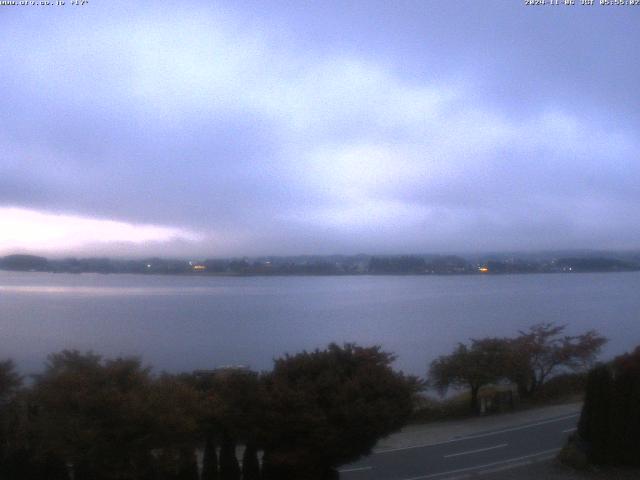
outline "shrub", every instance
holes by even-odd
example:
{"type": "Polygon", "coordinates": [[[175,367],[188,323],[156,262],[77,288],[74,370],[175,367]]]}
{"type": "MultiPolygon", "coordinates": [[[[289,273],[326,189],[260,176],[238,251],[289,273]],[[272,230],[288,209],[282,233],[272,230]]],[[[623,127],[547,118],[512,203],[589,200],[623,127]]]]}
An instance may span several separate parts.
{"type": "Polygon", "coordinates": [[[609,365],[602,365],[590,370],[587,382],[585,402],[579,423],[578,434],[589,444],[589,460],[594,463],[639,466],[640,462],[640,394],[640,346],[632,353],[618,357],[609,365]]]}
{"type": "Polygon", "coordinates": [[[271,479],[322,480],[335,476],[334,467],[350,462],[371,451],[378,439],[398,430],[407,422],[413,410],[414,395],[419,385],[416,380],[394,371],[391,366],[394,357],[377,347],[364,348],[351,344],[341,346],[331,344],[326,350],[302,353],[276,360],[273,372],[266,378],[268,403],[266,414],[264,470],[263,477],[271,479]]]}
{"type": "Polygon", "coordinates": [[[536,402],[546,403],[560,400],[584,394],[587,381],[587,373],[565,373],[553,377],[546,382],[534,396],[532,400],[536,402]]]}

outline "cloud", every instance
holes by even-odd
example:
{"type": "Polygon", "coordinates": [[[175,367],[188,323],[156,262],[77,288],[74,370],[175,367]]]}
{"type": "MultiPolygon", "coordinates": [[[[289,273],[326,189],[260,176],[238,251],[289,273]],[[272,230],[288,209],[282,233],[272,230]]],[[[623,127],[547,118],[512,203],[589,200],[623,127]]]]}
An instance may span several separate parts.
{"type": "Polygon", "coordinates": [[[90,244],[110,244],[139,245],[172,242],[176,240],[195,242],[201,239],[201,235],[194,232],[156,225],[142,224],[133,224],[117,221],[51,213],[12,207],[0,207],[0,252],[9,253],[17,250],[24,251],[53,252],[65,251],[71,252],[75,249],[81,249],[90,244]]]}
{"type": "MultiPolygon", "coordinates": [[[[21,94],[0,98],[0,113],[10,119],[0,139],[0,206],[53,214],[59,212],[85,219],[106,218],[131,226],[154,225],[177,232],[205,232],[206,240],[195,241],[184,234],[185,246],[161,239],[168,253],[198,248],[205,253],[276,253],[376,249],[432,249],[549,244],[550,233],[563,230],[562,246],[634,245],[638,239],[625,229],[638,201],[637,115],[620,106],[619,91],[609,100],[596,93],[590,67],[576,63],[574,42],[559,49],[553,45],[526,53],[507,41],[528,21],[546,32],[563,24],[501,6],[492,20],[467,10],[443,8],[427,13],[417,4],[403,10],[372,5],[366,18],[311,17],[307,9],[287,8],[276,14],[258,9],[250,16],[233,5],[212,7],[199,1],[182,10],[144,9],[122,1],[120,14],[103,5],[52,21],[36,20],[27,9],[4,22],[9,36],[18,44],[31,41],[35,29],[55,40],[25,53],[7,43],[0,47],[3,86],[21,94]],[[588,95],[564,87],[583,84],[588,95]],[[349,32],[338,26],[346,22],[354,27],[349,32]]],[[[619,80],[622,60],[618,53],[601,76],[619,80]]],[[[607,62],[606,48],[581,55],[582,61],[607,62]]],[[[585,33],[592,22],[580,13],[575,31],[585,33]]]]}

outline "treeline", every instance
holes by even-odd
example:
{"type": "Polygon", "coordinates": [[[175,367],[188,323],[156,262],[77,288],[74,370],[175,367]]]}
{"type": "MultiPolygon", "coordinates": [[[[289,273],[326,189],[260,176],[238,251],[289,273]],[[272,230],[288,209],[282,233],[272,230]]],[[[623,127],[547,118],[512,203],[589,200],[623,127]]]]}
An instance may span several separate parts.
{"type": "Polygon", "coordinates": [[[478,269],[472,265],[466,260],[460,257],[454,256],[445,256],[426,259],[419,256],[393,256],[389,257],[372,257],[369,261],[367,271],[372,274],[443,274],[466,273],[475,273],[478,269]]]}
{"type": "Polygon", "coordinates": [[[429,373],[429,384],[443,393],[451,386],[468,388],[470,395],[470,409],[476,413],[479,409],[478,397],[481,387],[502,383],[515,385],[520,399],[529,399],[535,397],[544,387],[549,380],[561,373],[586,371],[593,363],[602,346],[606,343],[606,339],[593,330],[574,336],[564,335],[565,326],[548,323],[534,325],[513,338],[494,338],[472,339],[469,344],[460,343],[451,354],[439,357],[431,363],[429,373]]]}
{"type": "Polygon", "coordinates": [[[4,480],[289,480],[317,480],[338,478],[336,467],[354,460],[370,451],[378,439],[400,428],[410,418],[420,382],[391,369],[393,356],[376,347],[365,348],[350,344],[340,346],[332,344],[326,349],[286,356],[275,361],[272,371],[260,373],[238,368],[202,371],[176,375],[155,375],[136,358],[105,359],[95,354],[66,351],[50,355],[43,372],[26,386],[9,360],[0,364],[0,478],[4,480]]]}
{"type": "Polygon", "coordinates": [[[0,269],[18,271],[31,271],[69,273],[123,273],[146,274],[202,275],[358,275],[364,274],[381,275],[422,275],[487,274],[559,273],[640,271],[640,256],[628,256],[623,259],[603,257],[511,258],[480,257],[472,260],[457,256],[411,255],[381,256],[355,255],[314,256],[192,260],[168,259],[154,257],[136,260],[128,260],[105,258],[79,258],[51,259],[30,255],[11,255],[0,258],[0,269]]]}

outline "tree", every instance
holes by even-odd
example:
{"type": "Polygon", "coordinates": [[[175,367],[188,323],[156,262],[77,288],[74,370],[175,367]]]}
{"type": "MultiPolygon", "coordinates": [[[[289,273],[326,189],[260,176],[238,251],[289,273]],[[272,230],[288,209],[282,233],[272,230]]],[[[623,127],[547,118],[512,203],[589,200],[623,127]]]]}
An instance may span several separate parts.
{"type": "Polygon", "coordinates": [[[221,441],[220,458],[220,470],[219,474],[220,480],[240,480],[241,473],[239,464],[236,455],[236,444],[233,438],[229,434],[224,433],[221,441]]]}
{"type": "Polygon", "coordinates": [[[484,339],[472,339],[470,346],[460,343],[452,354],[439,357],[431,363],[429,374],[430,383],[444,394],[450,386],[468,387],[470,391],[470,409],[475,412],[478,410],[478,394],[481,387],[494,382],[505,376],[509,355],[509,349],[507,340],[496,338],[488,338],[484,339]]]}
{"type": "Polygon", "coordinates": [[[258,459],[257,454],[257,450],[256,446],[254,442],[247,442],[243,455],[242,476],[242,480],[260,480],[260,468],[258,459]]]}
{"type": "Polygon", "coordinates": [[[542,323],[531,326],[528,331],[519,331],[520,335],[511,342],[512,355],[510,361],[508,377],[518,385],[519,394],[523,397],[531,396],[556,372],[561,369],[576,371],[586,369],[592,365],[602,346],[606,343],[606,339],[593,330],[577,336],[562,336],[567,325],[556,325],[552,323],[542,323]]]}
{"type": "Polygon", "coordinates": [[[205,441],[202,464],[202,472],[201,476],[202,480],[218,480],[218,460],[213,432],[205,433],[205,441]]]}
{"type": "Polygon", "coordinates": [[[349,343],[342,347],[332,343],[327,349],[301,353],[276,360],[273,371],[265,377],[267,404],[265,411],[263,478],[283,480],[319,480],[333,477],[335,468],[370,452],[378,439],[402,427],[412,413],[414,396],[419,386],[417,380],[392,370],[393,355],[382,351],[379,347],[363,348],[349,343]]]}
{"type": "Polygon", "coordinates": [[[579,438],[587,443],[590,462],[598,464],[608,463],[635,466],[640,466],[640,408],[640,346],[634,352],[620,356],[608,365],[599,365],[589,372],[585,399],[578,427],[579,438]]]}
{"type": "Polygon", "coordinates": [[[195,455],[195,449],[199,443],[199,422],[203,410],[198,393],[193,387],[181,377],[164,373],[158,378],[153,379],[146,402],[147,406],[146,415],[143,420],[146,426],[150,451],[163,452],[165,460],[164,465],[160,468],[156,465],[155,471],[159,471],[161,478],[174,478],[169,474],[177,469],[176,477],[180,479],[197,478],[197,465],[195,455]]]}
{"type": "Polygon", "coordinates": [[[0,362],[0,408],[7,402],[21,385],[22,383],[22,379],[15,371],[15,365],[12,360],[7,360],[0,362]]]}
{"type": "Polygon", "coordinates": [[[190,460],[189,445],[193,446],[193,433],[197,427],[195,416],[197,395],[186,385],[167,375],[156,379],[151,376],[150,369],[135,358],[104,359],[90,352],[65,351],[50,356],[44,374],[37,378],[34,388],[33,400],[38,409],[37,426],[41,454],[52,454],[74,465],[75,478],[108,479],[139,478],[149,475],[154,468],[153,451],[168,452],[163,458],[173,458],[176,464],[168,466],[177,471],[190,460]]]}
{"type": "Polygon", "coordinates": [[[609,438],[609,430],[612,375],[609,367],[605,365],[600,365],[589,371],[587,382],[585,396],[585,400],[578,425],[578,433],[582,438],[591,442],[591,460],[595,463],[604,463],[606,455],[606,448],[609,438]]]}
{"type": "Polygon", "coordinates": [[[89,353],[83,354],[76,351],[65,351],[50,356],[44,374],[37,379],[34,398],[39,410],[38,423],[43,452],[51,452],[74,465],[75,478],[115,478],[119,474],[130,474],[137,473],[147,466],[139,463],[148,449],[146,417],[147,405],[145,397],[151,382],[148,369],[142,367],[138,359],[120,359],[103,362],[100,356],[89,353]]]}
{"type": "Polygon", "coordinates": [[[15,415],[16,406],[13,401],[16,394],[22,383],[22,379],[15,371],[15,364],[10,360],[0,362],[0,478],[3,478],[3,472],[12,453],[9,445],[17,443],[9,437],[15,436],[16,432],[12,432],[11,423],[11,417],[15,415]]]}
{"type": "Polygon", "coordinates": [[[199,480],[196,455],[194,449],[187,446],[184,447],[180,448],[178,455],[178,472],[176,476],[176,480],[199,480]]]}
{"type": "Polygon", "coordinates": [[[611,401],[611,413],[609,417],[610,433],[608,446],[610,450],[609,460],[613,463],[636,466],[640,466],[640,406],[640,347],[637,347],[634,352],[617,357],[613,363],[613,377],[611,401]]]}
{"type": "Polygon", "coordinates": [[[260,434],[260,427],[264,409],[264,399],[263,386],[257,373],[243,368],[227,368],[209,371],[199,372],[192,377],[194,385],[201,393],[203,408],[201,423],[205,439],[205,453],[203,474],[210,478],[215,478],[217,461],[214,445],[216,437],[220,445],[219,468],[219,479],[224,480],[237,480],[240,476],[240,469],[236,453],[236,443],[244,443],[250,453],[255,450],[260,434]]]}

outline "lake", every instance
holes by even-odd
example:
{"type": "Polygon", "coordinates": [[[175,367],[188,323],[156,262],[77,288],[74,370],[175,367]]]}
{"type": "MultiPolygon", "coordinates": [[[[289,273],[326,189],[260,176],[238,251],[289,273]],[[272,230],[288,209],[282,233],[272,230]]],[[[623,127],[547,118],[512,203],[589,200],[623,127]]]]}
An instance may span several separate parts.
{"type": "Polygon", "coordinates": [[[0,358],[12,357],[24,373],[40,371],[48,353],[70,348],[93,351],[108,356],[137,354],[157,370],[180,371],[243,364],[259,370],[270,368],[274,357],[323,346],[331,342],[355,342],[362,345],[378,344],[398,355],[396,366],[411,374],[424,375],[429,362],[439,355],[450,352],[456,343],[474,337],[512,335],[532,324],[540,322],[566,323],[569,334],[595,329],[610,339],[601,358],[608,358],[640,344],[640,273],[548,274],[485,276],[220,277],[29,273],[0,271],[0,358]]]}

